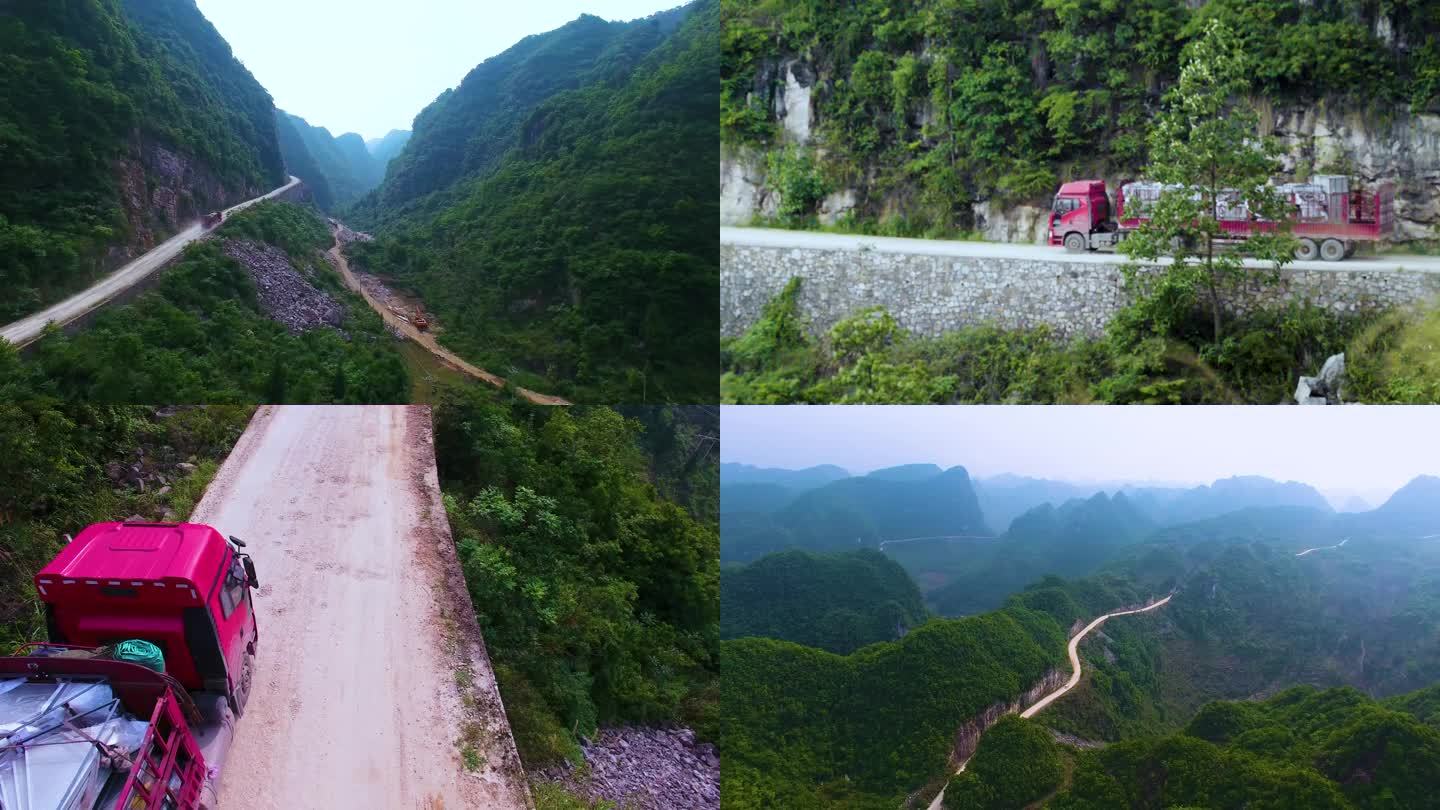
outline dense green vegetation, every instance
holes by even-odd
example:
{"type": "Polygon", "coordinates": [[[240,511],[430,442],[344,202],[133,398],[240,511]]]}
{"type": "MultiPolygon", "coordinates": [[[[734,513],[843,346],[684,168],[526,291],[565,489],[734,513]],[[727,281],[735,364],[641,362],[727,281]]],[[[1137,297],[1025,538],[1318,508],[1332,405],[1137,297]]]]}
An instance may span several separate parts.
{"type": "Polygon", "coordinates": [[[943,806],[947,809],[1004,810],[1023,807],[1045,796],[1060,783],[1064,768],[1062,757],[1048,730],[1036,722],[1008,714],[986,732],[964,772],[951,780],[947,787],[943,806]]]}
{"type": "MultiPolygon", "coordinates": [[[[0,22],[0,218],[0,323],[33,311],[90,281],[100,270],[107,248],[134,243],[137,228],[173,228],[154,211],[125,209],[118,160],[132,161],[146,181],[154,181],[163,167],[146,164],[146,151],[161,146],[193,164],[199,174],[213,174],[232,199],[206,199],[198,188],[180,197],[178,215],[183,218],[242,197],[241,192],[272,189],[284,178],[268,94],[233,57],[228,46],[191,3],[132,0],[75,0],[71,2],[10,4],[0,22]]],[[[148,190],[141,187],[137,199],[149,200],[148,190]]]]}
{"type": "Polygon", "coordinates": [[[252,407],[220,406],[158,410],[149,406],[81,404],[28,396],[29,392],[0,382],[0,526],[0,654],[8,654],[18,643],[44,638],[44,618],[31,578],[63,547],[65,534],[74,534],[92,522],[123,520],[136,513],[153,520],[171,512],[183,520],[248,422],[252,407]],[[137,449],[168,472],[176,461],[195,464],[194,470],[177,473],[168,492],[116,482],[107,476],[106,465],[118,462],[135,463],[137,449]]]}
{"type": "Polygon", "coordinates": [[[359,135],[351,133],[333,137],[327,128],[312,126],[304,119],[277,109],[274,114],[276,127],[280,135],[279,143],[288,168],[310,187],[316,203],[323,211],[335,211],[354,202],[381,182],[385,174],[385,164],[372,155],[359,135]]]}
{"type": "Polygon", "coordinates": [[[1049,581],[1017,596],[1002,610],[961,619],[933,619],[897,641],[873,644],[845,657],[775,639],[747,638],[720,642],[725,675],[722,684],[722,791],[728,808],[896,807],[907,793],[944,772],[956,729],[987,706],[1011,699],[1037,682],[1048,670],[1063,665],[1066,630],[1076,619],[1142,598],[1127,583],[1094,581],[1076,584],[1049,581]]]}
{"type": "Polygon", "coordinates": [[[578,736],[591,734],[598,724],[684,722],[711,738],[717,729],[719,582],[711,476],[676,474],[675,459],[695,455],[700,440],[691,427],[704,422],[676,412],[656,413],[643,425],[607,408],[539,409],[477,387],[451,388],[435,412],[437,458],[449,519],[519,751],[527,766],[537,768],[564,758],[579,762],[578,736]],[[680,503],[661,496],[652,480],[673,492],[685,492],[680,503]]]}
{"type": "Polygon", "coordinates": [[[1150,120],[1163,92],[1178,79],[1182,50],[1216,20],[1230,27],[1249,59],[1247,92],[1272,103],[1327,100],[1370,109],[1440,109],[1440,7],[1412,0],[1380,4],[1358,0],[1299,3],[1288,0],[1214,0],[1200,5],[1174,0],[1121,3],[1092,0],[1020,0],[1004,3],[878,1],[844,4],[813,0],[726,0],[722,46],[721,128],[724,141],[783,154],[771,110],[783,60],[799,57],[816,72],[814,152],[772,164],[769,183],[800,203],[785,217],[792,225],[810,221],[823,189],[845,185],[862,189],[858,220],[874,229],[909,235],[965,232],[975,225],[970,205],[978,200],[1040,201],[1064,178],[1132,175],[1146,161],[1150,120]],[[1375,34],[1381,14],[1395,34],[1390,45],[1375,34]]]}
{"type": "Polygon", "coordinates": [[[1425,807],[1433,805],[1433,786],[1440,777],[1440,732],[1404,712],[1386,708],[1354,689],[1295,687],[1262,702],[1211,703],[1198,712],[1182,733],[1166,737],[1144,737],[1085,752],[1056,743],[1042,727],[1008,717],[985,734],[970,767],[948,786],[945,801],[946,808],[1013,808],[1061,789],[1044,805],[1059,810],[1094,810],[1190,807],[1283,809],[1425,807]]]}
{"type": "Polygon", "coordinates": [[[416,291],[437,316],[441,341],[468,358],[528,386],[583,402],[713,401],[718,283],[716,143],[715,131],[718,12],[716,0],[705,1],[620,27],[586,17],[558,31],[530,38],[485,65],[416,118],[414,137],[393,164],[385,184],[353,209],[359,223],[378,224],[376,241],[353,249],[356,264],[416,291]]]}
{"type": "Polygon", "coordinates": [[[52,331],[23,360],[10,345],[0,345],[0,384],[14,386],[17,391],[97,402],[269,402],[404,402],[409,394],[409,382],[404,366],[380,318],[357,297],[343,290],[339,278],[317,251],[331,244],[327,229],[313,212],[287,203],[265,203],[248,209],[221,227],[220,237],[261,241],[282,248],[309,281],[342,302],[348,310],[340,332],[317,328],[295,336],[260,311],[250,272],[223,253],[217,239],[196,244],[161,275],[154,287],[130,304],[103,310],[88,328],[72,337],[52,331]]]}
{"type": "Polygon", "coordinates": [[[799,278],[765,307],[762,317],[741,337],[721,340],[721,401],[752,404],[854,402],[883,403],[951,403],[1270,404],[1289,400],[1298,375],[1315,373],[1328,355],[1340,352],[1365,372],[1353,375],[1345,396],[1363,402],[1429,401],[1440,394],[1406,358],[1424,356],[1428,325],[1409,325],[1403,320],[1382,336],[1366,330],[1374,315],[1336,315],[1318,307],[1296,304],[1229,319],[1223,339],[1215,342],[1210,314],[1190,301],[1178,310],[1165,310],[1163,299],[1145,298],[1116,314],[1103,338],[1063,340],[1044,327],[1027,330],[1006,330],[988,326],[965,327],[933,339],[910,335],[882,310],[863,310],[836,324],[822,340],[810,335],[798,307],[799,278]],[[1154,333],[1156,323],[1170,324],[1164,334],[1154,333]]]}
{"type": "Polygon", "coordinates": [[[927,613],[918,589],[903,568],[877,551],[869,549],[839,554],[816,555],[795,551],[769,555],[744,568],[723,570],[721,580],[721,602],[724,607],[720,628],[721,639],[757,636],[790,641],[844,655],[873,642],[893,640],[926,620],[927,613]]]}

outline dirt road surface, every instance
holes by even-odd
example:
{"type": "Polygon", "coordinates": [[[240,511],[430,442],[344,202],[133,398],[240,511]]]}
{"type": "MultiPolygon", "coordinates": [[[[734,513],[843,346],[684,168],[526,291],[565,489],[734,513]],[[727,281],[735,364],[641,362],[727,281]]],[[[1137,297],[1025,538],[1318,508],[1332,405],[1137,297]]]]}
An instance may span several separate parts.
{"type": "MultiPolygon", "coordinates": [[[[1112,253],[1070,253],[1059,247],[1021,243],[1006,243],[886,237],[726,226],[720,229],[720,243],[761,247],[804,248],[826,250],[868,250],[877,252],[964,257],[979,257],[1108,264],[1125,263],[1126,257],[1112,253]]],[[[1328,271],[1365,271],[1402,269],[1440,274],[1440,256],[1387,255],[1380,256],[1356,256],[1340,262],[1312,261],[1292,261],[1287,268],[1328,271]]],[[[1265,268],[1268,264],[1246,260],[1246,266],[1265,268]]]]}
{"type": "MultiPolygon", "coordinates": [[[[364,299],[384,320],[390,327],[425,348],[449,367],[499,388],[503,388],[506,383],[505,379],[469,363],[448,350],[440,346],[433,335],[418,330],[410,321],[400,318],[383,303],[377,300],[360,282],[359,278],[350,268],[343,252],[343,247],[338,235],[339,227],[332,225],[332,232],[335,236],[335,244],[328,253],[349,288],[361,295],[364,299]]],[[[568,405],[573,404],[560,397],[543,394],[516,386],[515,391],[532,403],[544,405],[568,405]]]]}
{"type": "MultiPolygon", "coordinates": [[[[148,252],[114,271],[93,285],[37,313],[0,328],[0,337],[18,346],[28,345],[39,337],[48,323],[53,322],[63,326],[102,306],[124,291],[155,272],[181,253],[186,246],[209,232],[197,221],[148,252]]],[[[291,175],[286,184],[262,196],[225,210],[226,216],[244,209],[260,201],[273,198],[289,190],[302,181],[291,175]]]]}
{"type": "MultiPolygon", "coordinates": [[[[1118,611],[1097,617],[1069,641],[1067,652],[1072,666],[1072,674],[1067,683],[1044,696],[1019,714],[1023,718],[1030,718],[1075,687],[1081,679],[1082,670],[1078,652],[1078,646],[1088,634],[1109,619],[1114,617],[1146,612],[1159,608],[1171,600],[1173,594],[1142,608],[1118,611]]],[[[940,810],[943,802],[944,792],[943,787],[926,810],[940,810]]],[[[956,774],[962,773],[968,763],[968,759],[959,765],[956,774]]]]}
{"type": "Polygon", "coordinates": [[[439,494],[428,407],[265,406],[259,410],[191,517],[245,541],[256,563],[260,585],[255,600],[259,632],[256,681],[220,781],[220,807],[248,810],[347,808],[389,810],[486,808],[516,810],[530,806],[528,791],[454,551],[439,494]],[[459,754],[462,737],[473,744],[479,767],[467,771],[459,754]]]}

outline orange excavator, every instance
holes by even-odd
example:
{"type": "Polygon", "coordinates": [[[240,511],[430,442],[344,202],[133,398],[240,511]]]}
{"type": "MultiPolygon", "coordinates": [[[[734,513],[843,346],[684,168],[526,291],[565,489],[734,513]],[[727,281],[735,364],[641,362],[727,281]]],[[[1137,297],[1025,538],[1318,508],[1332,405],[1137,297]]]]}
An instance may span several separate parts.
{"type": "Polygon", "coordinates": [[[430,324],[423,311],[424,310],[416,309],[412,323],[418,330],[423,332],[428,330],[430,324]]]}

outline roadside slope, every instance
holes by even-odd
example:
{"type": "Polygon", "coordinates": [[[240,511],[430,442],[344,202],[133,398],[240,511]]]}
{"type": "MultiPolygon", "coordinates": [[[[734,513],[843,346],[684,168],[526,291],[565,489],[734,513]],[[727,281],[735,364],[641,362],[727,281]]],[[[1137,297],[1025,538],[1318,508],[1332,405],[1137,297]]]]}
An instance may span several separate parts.
{"type": "MultiPolygon", "coordinates": [[[[0,328],[0,338],[22,347],[36,340],[50,321],[64,326],[98,308],[158,270],[181,253],[185,247],[204,236],[208,232],[200,222],[195,222],[153,249],[109,274],[93,285],[41,311],[0,328]]],[[[224,210],[227,217],[264,200],[275,198],[301,184],[300,178],[290,176],[286,184],[266,194],[224,210]]]]}
{"type": "Polygon", "coordinates": [[[256,602],[261,641],[256,686],[221,781],[221,798],[254,810],[292,807],[297,796],[313,807],[440,808],[527,808],[528,792],[481,637],[458,570],[439,495],[428,409],[421,407],[265,407],[259,410],[192,516],[247,541],[262,582],[256,602]],[[479,766],[468,772],[461,761],[459,740],[472,746],[479,766]],[[462,671],[470,672],[470,687],[461,690],[462,671]]]}

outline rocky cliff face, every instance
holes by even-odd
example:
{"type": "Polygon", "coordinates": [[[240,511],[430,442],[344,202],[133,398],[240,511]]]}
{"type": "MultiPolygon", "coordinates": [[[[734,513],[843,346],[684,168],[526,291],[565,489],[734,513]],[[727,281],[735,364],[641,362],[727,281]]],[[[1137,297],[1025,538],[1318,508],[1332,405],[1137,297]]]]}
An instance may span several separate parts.
{"type": "MultiPolygon", "coordinates": [[[[1404,106],[1362,110],[1351,104],[1323,102],[1312,104],[1276,104],[1267,99],[1253,99],[1252,104],[1261,112],[1261,133],[1275,136],[1287,150],[1281,160],[1286,173],[1307,177],[1312,173],[1345,173],[1369,183],[1388,181],[1396,183],[1396,242],[1440,238],[1440,115],[1412,112],[1404,106]]],[[[816,71],[801,59],[787,58],[762,71],[755,85],[771,95],[769,109],[784,144],[816,148],[815,133],[822,125],[815,102],[816,71]]],[[[721,225],[742,225],[776,215],[781,192],[767,184],[765,153],[753,148],[726,145],[721,149],[721,225]]],[[[1048,222],[1048,200],[1002,206],[983,199],[971,206],[975,228],[989,241],[1043,243],[1048,222]]],[[[912,189],[902,188],[880,191],[862,186],[834,190],[817,208],[819,222],[830,225],[856,207],[871,212],[901,212],[912,189]]],[[[1102,177],[1112,189],[1132,177],[1116,174],[1102,177]]]]}
{"type": "Polygon", "coordinates": [[[251,186],[236,188],[227,186],[208,165],[140,133],[134,132],[124,155],[114,163],[122,208],[128,225],[129,238],[108,251],[104,261],[109,269],[146,252],[176,233],[202,214],[250,199],[269,190],[251,186]]]}
{"type": "Polygon", "coordinates": [[[1042,697],[1065,683],[1069,675],[1053,668],[1037,683],[1015,700],[993,704],[978,715],[965,722],[957,729],[951,756],[951,765],[956,767],[974,755],[982,735],[1005,715],[1019,712],[1037,701],[1042,697]]]}

